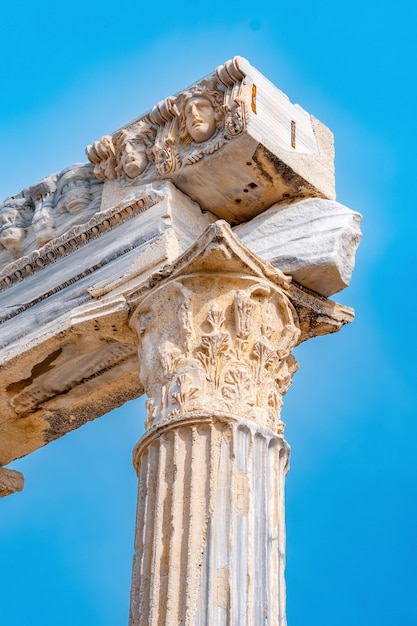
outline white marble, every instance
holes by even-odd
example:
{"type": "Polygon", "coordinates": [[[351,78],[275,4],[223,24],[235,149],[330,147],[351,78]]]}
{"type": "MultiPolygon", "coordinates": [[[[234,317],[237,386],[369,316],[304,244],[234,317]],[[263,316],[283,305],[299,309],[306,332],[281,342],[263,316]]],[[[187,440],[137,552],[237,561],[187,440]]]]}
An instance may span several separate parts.
{"type": "Polygon", "coordinates": [[[354,267],[356,250],[361,240],[360,227],[362,216],[337,202],[318,198],[311,198],[289,203],[282,203],[274,205],[260,215],[245,223],[234,228],[235,234],[254,252],[285,273],[290,275],[300,284],[324,296],[328,297],[344,289],[349,285],[354,267]]]}
{"type": "Polygon", "coordinates": [[[3,201],[0,205],[0,271],[9,263],[33,252],[77,225],[87,222],[100,208],[103,185],[94,175],[94,168],[89,164],[75,164],[58,173],[50,175],[19,193],[3,201]]]}

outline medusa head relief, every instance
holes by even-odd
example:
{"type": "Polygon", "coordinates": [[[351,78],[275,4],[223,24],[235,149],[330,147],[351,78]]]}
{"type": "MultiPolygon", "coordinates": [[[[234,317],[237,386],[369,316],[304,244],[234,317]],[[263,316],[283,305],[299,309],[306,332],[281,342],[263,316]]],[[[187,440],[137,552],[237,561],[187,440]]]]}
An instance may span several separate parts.
{"type": "Polygon", "coordinates": [[[153,147],[155,139],[156,131],[149,123],[142,122],[128,129],[123,129],[115,139],[116,149],[116,172],[117,178],[129,181],[136,179],[146,171],[150,163],[154,161],[153,147]]]}
{"type": "Polygon", "coordinates": [[[207,141],[212,138],[223,125],[224,116],[223,105],[224,95],[221,91],[204,88],[200,88],[192,91],[183,92],[179,98],[178,107],[180,115],[180,124],[179,139],[181,144],[186,145],[194,143],[199,144],[207,141]]]}

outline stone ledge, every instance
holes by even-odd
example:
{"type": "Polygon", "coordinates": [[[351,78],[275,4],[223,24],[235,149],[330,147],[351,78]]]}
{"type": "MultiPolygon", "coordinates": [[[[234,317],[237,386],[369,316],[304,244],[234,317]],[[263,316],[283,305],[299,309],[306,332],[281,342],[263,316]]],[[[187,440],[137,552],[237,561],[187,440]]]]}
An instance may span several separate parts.
{"type": "Polygon", "coordinates": [[[4,468],[0,466],[0,497],[4,497],[11,494],[22,491],[24,486],[24,478],[23,474],[17,471],[4,468]]]}

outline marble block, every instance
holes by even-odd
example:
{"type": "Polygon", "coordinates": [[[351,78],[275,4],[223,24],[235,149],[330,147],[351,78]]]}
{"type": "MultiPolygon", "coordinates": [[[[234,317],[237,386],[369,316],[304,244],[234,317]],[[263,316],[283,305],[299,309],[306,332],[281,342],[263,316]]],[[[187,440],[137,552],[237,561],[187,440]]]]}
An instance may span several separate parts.
{"type": "Polygon", "coordinates": [[[361,238],[360,226],[362,218],[360,214],[335,201],[313,198],[274,205],[260,215],[245,223],[234,228],[235,234],[254,252],[285,273],[291,275],[299,284],[327,297],[340,291],[349,285],[354,266],[355,254],[361,238]]]}

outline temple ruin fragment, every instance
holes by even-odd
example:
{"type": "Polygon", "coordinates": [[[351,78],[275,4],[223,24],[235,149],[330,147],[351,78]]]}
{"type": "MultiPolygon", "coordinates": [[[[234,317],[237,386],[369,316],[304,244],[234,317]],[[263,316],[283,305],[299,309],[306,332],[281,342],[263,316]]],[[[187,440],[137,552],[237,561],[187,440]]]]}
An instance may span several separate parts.
{"type": "Polygon", "coordinates": [[[243,58],[235,57],[195,84],[155,105],[151,111],[87,146],[88,163],[71,165],[4,200],[0,207],[0,497],[23,489],[23,476],[6,465],[138,396],[147,394],[145,432],[132,453],[139,480],[129,626],[220,626],[228,624],[285,626],[285,543],[284,484],[290,458],[281,417],[282,400],[298,367],[292,349],[312,337],[335,332],[353,320],[353,311],[329,298],[349,285],[360,236],[361,215],[335,201],[333,138],[328,128],[288,98],[243,58]]]}

